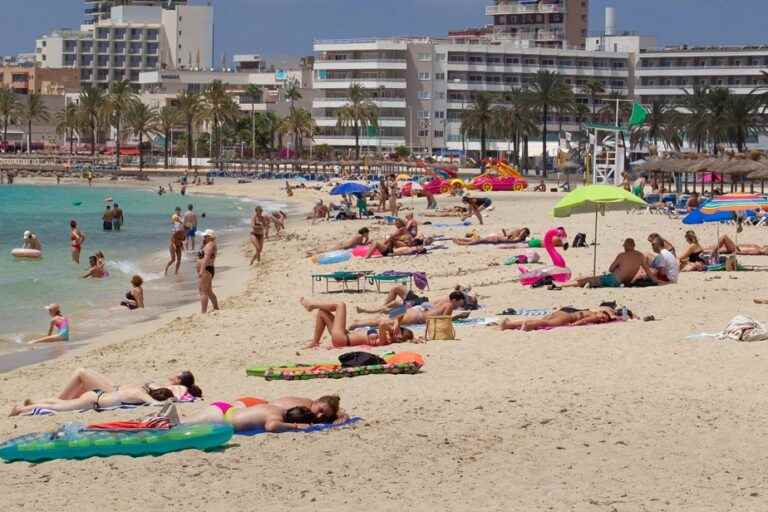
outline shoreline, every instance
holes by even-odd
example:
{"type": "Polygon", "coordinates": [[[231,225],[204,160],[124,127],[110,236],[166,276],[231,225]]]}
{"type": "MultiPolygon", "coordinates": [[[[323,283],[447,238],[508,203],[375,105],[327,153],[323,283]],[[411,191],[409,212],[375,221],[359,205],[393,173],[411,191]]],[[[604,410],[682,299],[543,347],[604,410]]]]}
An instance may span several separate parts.
{"type": "MultiPolygon", "coordinates": [[[[181,318],[199,314],[199,302],[196,296],[163,303],[150,312],[145,309],[142,313],[148,316],[132,321],[128,318],[121,319],[125,324],[111,330],[85,331],[85,335],[65,344],[31,346],[21,345],[22,350],[0,353],[0,375],[17,369],[70,356],[77,357],[81,351],[93,347],[104,347],[117,343],[127,342],[133,337],[142,336],[181,318]]],[[[220,303],[241,295],[251,275],[252,268],[248,266],[244,253],[251,246],[245,242],[248,227],[244,227],[219,233],[219,248],[218,265],[222,270],[216,274],[215,290],[220,303]]],[[[252,198],[255,203],[260,200],[278,202],[264,197],[254,197],[243,191],[227,191],[232,184],[229,178],[218,178],[224,183],[189,188],[186,197],[174,192],[181,200],[205,197],[242,199],[252,198]],[[198,188],[203,190],[199,193],[194,192],[198,188]]],[[[147,186],[148,182],[137,180],[122,180],[118,182],[94,181],[93,188],[107,188],[116,186],[154,193],[153,188],[147,186]]],[[[306,214],[304,208],[312,204],[296,201],[294,197],[281,202],[288,204],[288,223],[295,222],[306,214]]],[[[168,283],[153,291],[157,293],[179,292],[186,293],[182,288],[196,288],[196,282],[185,281],[180,283],[168,283]]],[[[18,179],[13,185],[57,186],[54,178],[34,178],[18,179]]],[[[140,264],[156,263],[167,256],[166,251],[158,250],[139,260],[140,264]]],[[[58,186],[84,186],[83,180],[63,180],[58,186]]],[[[189,253],[184,250],[182,268],[188,263],[189,253]]],[[[101,312],[106,314],[114,305],[106,305],[101,312]]],[[[82,331],[74,330],[76,335],[82,331]]],[[[131,315],[135,312],[124,312],[131,315]]]]}

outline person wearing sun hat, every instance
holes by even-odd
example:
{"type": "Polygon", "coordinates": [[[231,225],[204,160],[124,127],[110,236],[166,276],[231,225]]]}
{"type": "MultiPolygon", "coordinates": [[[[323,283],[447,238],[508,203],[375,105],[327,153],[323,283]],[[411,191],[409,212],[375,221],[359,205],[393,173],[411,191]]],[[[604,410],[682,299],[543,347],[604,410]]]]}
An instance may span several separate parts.
{"type": "Polygon", "coordinates": [[[26,230],[23,235],[24,242],[23,249],[31,249],[35,250],[42,251],[42,245],[38,237],[33,233],[29,230],[26,230]]]}
{"type": "Polygon", "coordinates": [[[45,307],[52,319],[49,325],[48,335],[35,339],[29,342],[30,344],[69,341],[70,333],[70,323],[68,318],[62,314],[61,308],[59,304],[53,303],[45,307]],[[54,329],[56,332],[54,335],[54,329]]]}
{"type": "Polygon", "coordinates": [[[212,288],[212,282],[215,275],[215,260],[217,253],[216,232],[211,229],[207,229],[202,233],[203,241],[203,246],[201,250],[198,254],[199,261],[198,263],[199,291],[201,303],[201,309],[202,313],[206,313],[210,302],[214,310],[218,310],[218,300],[212,288]]]}

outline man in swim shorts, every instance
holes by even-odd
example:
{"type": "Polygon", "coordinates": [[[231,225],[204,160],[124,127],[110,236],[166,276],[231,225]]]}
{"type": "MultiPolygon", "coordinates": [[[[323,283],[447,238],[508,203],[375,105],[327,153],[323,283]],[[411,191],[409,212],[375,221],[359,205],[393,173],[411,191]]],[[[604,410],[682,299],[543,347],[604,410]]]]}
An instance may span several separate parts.
{"type": "Polygon", "coordinates": [[[183,223],[186,234],[186,239],[185,246],[186,250],[195,250],[195,239],[197,228],[197,217],[193,209],[193,205],[189,203],[187,212],[184,213],[183,219],[183,223]]]}
{"type": "Polygon", "coordinates": [[[118,203],[114,203],[112,224],[115,231],[120,231],[121,227],[124,222],[124,214],[122,209],[118,203]]]}
{"type": "Polygon", "coordinates": [[[103,231],[112,231],[112,223],[114,215],[111,209],[111,206],[107,205],[102,217],[103,221],[103,231]]]}
{"type": "Polygon", "coordinates": [[[609,268],[609,272],[603,275],[576,279],[576,280],[562,286],[567,287],[584,287],[588,285],[592,288],[614,288],[631,285],[641,268],[645,273],[654,283],[660,284],[654,273],[649,266],[647,261],[644,255],[635,249],[635,241],[631,238],[626,238],[623,244],[624,251],[617,256],[609,268]]]}

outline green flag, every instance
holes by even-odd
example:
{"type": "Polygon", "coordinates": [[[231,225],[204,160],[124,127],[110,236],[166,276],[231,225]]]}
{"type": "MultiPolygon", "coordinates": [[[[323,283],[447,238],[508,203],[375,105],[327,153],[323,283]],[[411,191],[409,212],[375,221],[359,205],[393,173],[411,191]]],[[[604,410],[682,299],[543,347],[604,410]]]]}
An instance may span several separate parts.
{"type": "Polygon", "coordinates": [[[634,102],[628,125],[629,124],[630,127],[643,124],[647,120],[648,113],[642,105],[638,102],[634,102]]]}
{"type": "Polygon", "coordinates": [[[378,135],[378,129],[377,127],[372,125],[368,125],[367,128],[367,136],[369,137],[373,137],[378,135]]]}

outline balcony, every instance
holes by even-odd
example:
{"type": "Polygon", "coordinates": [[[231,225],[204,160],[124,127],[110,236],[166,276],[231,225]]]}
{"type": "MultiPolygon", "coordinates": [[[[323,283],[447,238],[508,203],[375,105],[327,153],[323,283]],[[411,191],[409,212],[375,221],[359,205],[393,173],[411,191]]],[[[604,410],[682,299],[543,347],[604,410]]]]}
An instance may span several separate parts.
{"type": "MultiPolygon", "coordinates": [[[[379,127],[384,128],[406,128],[406,121],[405,117],[380,117],[378,120],[379,127]]],[[[337,119],[334,117],[313,117],[318,127],[333,127],[337,126],[337,119]]]]}
{"type": "Polygon", "coordinates": [[[565,5],[544,4],[525,5],[508,3],[506,4],[501,4],[486,7],[486,15],[489,16],[504,15],[525,14],[534,13],[532,14],[553,13],[565,13],[566,9],[565,5]]]}
{"type": "MultiPolygon", "coordinates": [[[[393,147],[405,145],[405,137],[390,137],[386,136],[376,137],[370,137],[360,136],[359,141],[361,146],[379,147],[393,147]]],[[[325,144],[333,146],[355,147],[355,140],[354,136],[336,135],[317,135],[314,139],[314,146],[325,144]]]]}
{"type": "MultiPolygon", "coordinates": [[[[317,97],[313,100],[312,107],[313,109],[334,108],[340,108],[345,106],[349,103],[349,99],[346,97],[317,97]]],[[[373,98],[372,101],[378,108],[399,108],[403,109],[407,108],[406,101],[405,99],[391,98],[373,98]]]]}
{"type": "Polygon", "coordinates": [[[325,60],[316,60],[314,66],[314,70],[357,70],[380,69],[388,69],[403,70],[407,69],[407,61],[404,59],[357,59],[341,60],[327,59],[325,60]]]}
{"type": "Polygon", "coordinates": [[[380,88],[391,89],[406,89],[407,83],[405,78],[351,78],[329,79],[316,79],[314,83],[314,89],[347,89],[353,84],[357,84],[366,89],[376,89],[380,88]]]}

